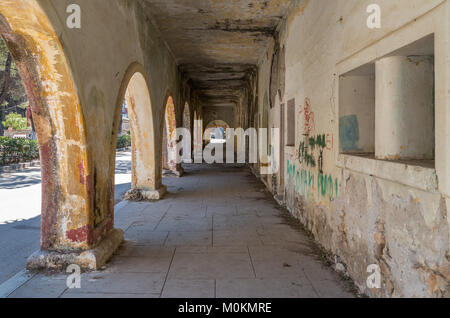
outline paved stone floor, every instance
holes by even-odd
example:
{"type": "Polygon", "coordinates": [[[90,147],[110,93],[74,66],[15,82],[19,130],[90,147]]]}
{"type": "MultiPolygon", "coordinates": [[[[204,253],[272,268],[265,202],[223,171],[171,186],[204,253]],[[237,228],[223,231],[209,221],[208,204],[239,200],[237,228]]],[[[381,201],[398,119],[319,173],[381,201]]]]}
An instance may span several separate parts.
{"type": "Polygon", "coordinates": [[[251,298],[280,297],[292,298],[307,297],[353,297],[335,272],[323,266],[311,241],[306,234],[286,223],[281,210],[265,190],[263,185],[245,168],[240,166],[198,165],[189,165],[183,178],[168,178],[163,181],[168,186],[169,194],[160,202],[122,202],[116,209],[116,227],[124,229],[126,241],[110,262],[102,271],[81,274],[81,289],[67,289],[66,284],[67,275],[38,274],[14,291],[9,297],[171,297],[175,298],[208,297],[232,298],[247,297],[251,298]]]}

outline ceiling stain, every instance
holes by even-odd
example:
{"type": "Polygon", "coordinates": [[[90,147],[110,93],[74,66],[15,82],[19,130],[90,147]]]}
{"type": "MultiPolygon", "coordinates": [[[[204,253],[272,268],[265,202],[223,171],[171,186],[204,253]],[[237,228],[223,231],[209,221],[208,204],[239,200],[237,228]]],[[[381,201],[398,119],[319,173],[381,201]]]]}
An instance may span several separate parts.
{"type": "Polygon", "coordinates": [[[190,80],[205,105],[231,107],[235,106],[241,96],[243,88],[248,87],[250,77],[256,70],[256,66],[266,50],[276,35],[278,27],[288,12],[292,4],[292,0],[241,0],[237,1],[223,0],[141,0],[147,14],[152,16],[162,35],[172,51],[183,75],[190,80]]]}

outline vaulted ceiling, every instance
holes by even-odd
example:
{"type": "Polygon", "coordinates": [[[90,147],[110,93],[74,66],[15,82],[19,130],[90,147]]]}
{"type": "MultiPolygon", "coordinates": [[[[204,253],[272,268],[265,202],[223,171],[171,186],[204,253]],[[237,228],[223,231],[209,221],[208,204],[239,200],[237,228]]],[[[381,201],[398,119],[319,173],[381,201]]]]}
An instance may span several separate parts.
{"type": "Polygon", "coordinates": [[[277,28],[294,0],[144,0],[146,10],[152,17],[175,57],[181,71],[192,81],[193,85],[205,106],[234,106],[242,89],[248,82],[249,74],[255,71],[256,66],[276,32],[277,28]]]}

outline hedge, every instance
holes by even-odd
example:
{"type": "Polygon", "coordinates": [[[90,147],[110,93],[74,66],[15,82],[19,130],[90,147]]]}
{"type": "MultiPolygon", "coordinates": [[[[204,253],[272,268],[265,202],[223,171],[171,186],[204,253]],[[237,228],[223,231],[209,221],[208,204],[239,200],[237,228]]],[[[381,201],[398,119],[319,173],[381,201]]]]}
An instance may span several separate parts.
{"type": "MultiPolygon", "coordinates": [[[[16,163],[27,162],[39,159],[39,150],[37,141],[23,138],[13,138],[2,136],[0,136],[0,165],[3,166],[16,163]]],[[[118,138],[117,145],[118,149],[130,147],[131,145],[131,135],[123,135],[118,138]]]]}
{"type": "Polygon", "coordinates": [[[126,148],[131,146],[131,136],[129,135],[123,135],[118,137],[117,145],[117,149],[119,149],[126,148]]]}
{"type": "Polygon", "coordinates": [[[34,160],[39,159],[39,150],[37,141],[23,138],[12,138],[8,137],[0,136],[0,164],[2,166],[16,163],[33,161],[34,160]]]}

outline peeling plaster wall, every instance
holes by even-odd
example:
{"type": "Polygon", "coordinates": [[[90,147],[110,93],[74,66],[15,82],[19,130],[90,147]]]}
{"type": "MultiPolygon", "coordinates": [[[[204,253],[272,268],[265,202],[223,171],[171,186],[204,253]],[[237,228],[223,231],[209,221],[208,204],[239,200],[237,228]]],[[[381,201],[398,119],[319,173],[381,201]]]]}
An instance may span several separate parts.
{"type": "MultiPolygon", "coordinates": [[[[319,243],[345,265],[346,271],[363,293],[375,297],[449,297],[450,265],[449,261],[450,161],[450,49],[450,2],[441,0],[418,0],[378,1],[382,10],[382,29],[371,30],[366,27],[366,8],[373,1],[315,1],[301,0],[291,11],[280,31],[280,45],[286,48],[285,94],[281,97],[280,104],[295,99],[296,111],[296,147],[284,147],[285,161],[285,205],[313,234],[319,243]],[[436,91],[436,169],[341,155],[339,151],[339,75],[421,38],[435,32],[436,91]],[[366,282],[369,275],[367,269],[373,263],[381,268],[382,284],[381,289],[369,289],[366,282]]],[[[259,64],[258,116],[262,116],[263,97],[271,89],[269,84],[272,46],[259,64]]],[[[269,125],[278,126],[279,108],[277,104],[269,112],[269,125]]],[[[281,176],[277,176],[273,181],[262,179],[275,194],[274,180],[281,176]]]]}

